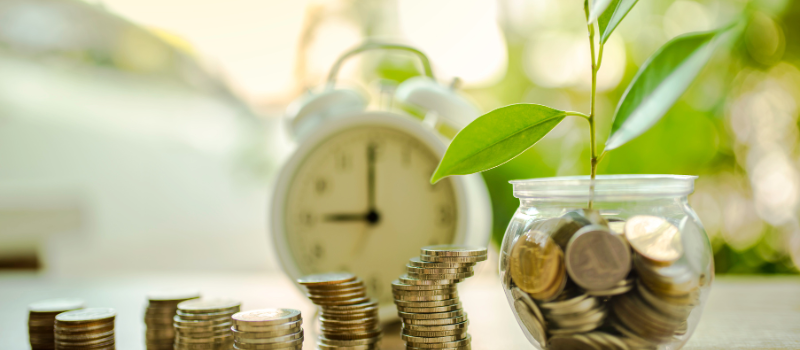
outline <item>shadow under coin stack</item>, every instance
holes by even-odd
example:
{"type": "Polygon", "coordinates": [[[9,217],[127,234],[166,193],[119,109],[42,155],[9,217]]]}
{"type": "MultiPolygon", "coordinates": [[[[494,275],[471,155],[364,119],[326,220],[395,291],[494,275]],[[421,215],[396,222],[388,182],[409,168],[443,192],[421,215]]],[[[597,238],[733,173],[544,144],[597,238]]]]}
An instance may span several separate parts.
{"type": "Polygon", "coordinates": [[[61,350],[110,350],[115,349],[115,342],[114,325],[116,313],[114,309],[108,308],[88,308],[61,313],[56,316],[55,329],[55,339],[56,349],[61,350]]]}
{"type": "Polygon", "coordinates": [[[195,299],[200,297],[199,291],[191,290],[170,290],[153,292],[148,295],[148,305],[145,312],[144,320],[146,327],[146,350],[172,350],[174,346],[175,330],[173,326],[173,320],[179,303],[188,300],[195,299]]]}
{"type": "Polygon", "coordinates": [[[29,304],[29,317],[28,321],[29,339],[32,350],[55,349],[55,338],[54,334],[55,320],[56,316],[63,312],[85,308],[83,300],[71,298],[59,298],[57,299],[51,299],[29,304]]]}
{"type": "Polygon", "coordinates": [[[378,303],[367,296],[363,282],[354,275],[349,273],[329,273],[306,276],[298,279],[298,283],[306,287],[308,295],[312,302],[319,306],[320,310],[319,320],[321,333],[319,337],[318,349],[322,350],[339,349],[364,350],[379,349],[382,332],[379,321],[378,312],[378,303]]]}
{"type": "Polygon", "coordinates": [[[627,222],[617,219],[604,219],[597,211],[577,210],[558,218],[536,222],[514,241],[504,281],[527,337],[531,337],[549,349],[653,349],[685,332],[687,315],[699,300],[699,288],[702,278],[684,264],[676,262],[683,254],[678,229],[663,218],[651,216],[633,216],[627,222]]]}
{"type": "Polygon", "coordinates": [[[300,311],[292,309],[262,309],[236,313],[232,317],[233,323],[232,330],[234,337],[234,349],[249,350],[262,350],[266,349],[285,350],[302,350],[304,335],[302,327],[302,320],[300,311]]]}
{"type": "Polygon", "coordinates": [[[207,350],[228,350],[232,348],[234,342],[231,327],[231,316],[240,311],[240,302],[228,299],[194,299],[179,303],[173,321],[176,333],[174,350],[202,349],[207,350]]]}
{"type": "Polygon", "coordinates": [[[467,350],[471,348],[471,337],[468,333],[468,320],[459,299],[456,284],[474,275],[473,267],[479,262],[487,259],[487,248],[453,245],[423,246],[420,258],[412,258],[407,265],[407,273],[392,283],[393,293],[399,316],[404,321],[401,336],[409,350],[424,349],[452,349],[467,350]]]}

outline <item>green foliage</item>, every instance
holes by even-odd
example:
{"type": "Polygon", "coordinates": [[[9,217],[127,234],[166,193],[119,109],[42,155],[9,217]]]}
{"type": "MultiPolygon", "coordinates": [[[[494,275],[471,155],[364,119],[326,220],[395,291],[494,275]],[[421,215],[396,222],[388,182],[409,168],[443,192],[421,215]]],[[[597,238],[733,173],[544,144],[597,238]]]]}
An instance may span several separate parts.
{"type": "Polygon", "coordinates": [[[642,134],[654,125],[670,108],[685,91],[711,57],[714,40],[720,32],[716,31],[711,31],[680,36],[668,42],[644,63],[624,94],[619,104],[612,123],[611,134],[606,143],[606,150],[613,150],[642,134]]]}
{"type": "Polygon", "coordinates": [[[509,161],[535,144],[563,120],[567,112],[536,104],[515,104],[496,109],[476,119],[456,135],[432,177],[430,182],[434,183],[447,176],[469,174],[487,170],[498,166],[509,161]]]}
{"type": "Polygon", "coordinates": [[[598,27],[601,35],[600,39],[600,43],[603,44],[607,41],[611,34],[628,13],[639,0],[613,0],[598,19],[598,27]]]}
{"type": "Polygon", "coordinates": [[[593,0],[592,5],[589,11],[588,23],[591,24],[600,17],[600,15],[604,13],[609,6],[613,0],[593,0]]]}

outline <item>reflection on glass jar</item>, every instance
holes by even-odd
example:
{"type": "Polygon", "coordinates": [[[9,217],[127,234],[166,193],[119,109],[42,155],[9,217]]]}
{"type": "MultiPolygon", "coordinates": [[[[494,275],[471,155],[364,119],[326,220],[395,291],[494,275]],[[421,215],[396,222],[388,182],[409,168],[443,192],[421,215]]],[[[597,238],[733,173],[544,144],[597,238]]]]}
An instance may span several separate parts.
{"type": "Polygon", "coordinates": [[[697,325],[713,279],[713,262],[710,244],[700,221],[688,203],[687,197],[693,190],[695,176],[655,175],[610,175],[596,177],[593,190],[588,177],[563,177],[512,181],[514,196],[520,199],[520,206],[508,226],[502,244],[500,259],[500,272],[508,301],[527,339],[540,349],[679,349],[689,338],[697,325]]]}

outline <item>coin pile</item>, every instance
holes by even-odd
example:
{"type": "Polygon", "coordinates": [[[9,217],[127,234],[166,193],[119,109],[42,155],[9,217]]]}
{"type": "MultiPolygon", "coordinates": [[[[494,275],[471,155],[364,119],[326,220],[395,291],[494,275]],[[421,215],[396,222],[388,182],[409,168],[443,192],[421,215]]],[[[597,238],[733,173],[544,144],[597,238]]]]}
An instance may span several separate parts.
{"type": "Polygon", "coordinates": [[[471,349],[471,337],[468,333],[468,320],[459,299],[456,284],[474,275],[473,267],[479,262],[487,259],[487,248],[452,245],[425,246],[421,250],[421,256],[410,259],[406,267],[407,273],[392,283],[393,294],[399,315],[403,322],[401,336],[409,350],[424,349],[471,349]]]}
{"type": "Polygon", "coordinates": [[[679,230],[665,218],[653,216],[634,216],[625,221],[616,218],[606,219],[594,210],[580,210],[567,213],[562,217],[531,223],[513,244],[504,281],[518,318],[527,337],[550,349],[607,349],[652,348],[672,341],[686,332],[689,313],[699,302],[699,289],[703,282],[703,277],[689,266],[684,257],[679,230]]]}
{"type": "Polygon", "coordinates": [[[175,334],[174,350],[195,349],[214,350],[231,349],[234,341],[231,328],[232,324],[231,319],[232,315],[240,311],[240,302],[228,299],[192,299],[178,304],[176,314],[173,319],[175,334]]]}
{"type": "Polygon", "coordinates": [[[29,317],[28,321],[29,339],[32,350],[55,349],[55,338],[54,333],[55,319],[57,315],[63,312],[85,308],[84,300],[69,298],[60,298],[40,301],[29,305],[29,317]]]}
{"type": "Polygon", "coordinates": [[[145,311],[144,321],[146,326],[146,332],[145,334],[147,350],[172,350],[174,347],[175,329],[173,326],[173,320],[179,303],[188,300],[195,299],[200,297],[199,292],[194,290],[169,290],[167,291],[158,291],[148,294],[148,305],[145,311]]]}
{"type": "Polygon", "coordinates": [[[302,320],[300,311],[292,309],[261,309],[236,313],[232,317],[233,323],[232,330],[234,337],[234,349],[251,350],[275,349],[288,350],[302,350],[304,335],[302,327],[302,320]]]}
{"type": "Polygon", "coordinates": [[[298,283],[306,287],[308,296],[312,302],[319,306],[320,335],[318,341],[318,349],[322,350],[335,349],[356,349],[363,350],[378,349],[382,334],[378,314],[378,303],[367,296],[365,287],[362,281],[354,275],[349,273],[327,273],[307,276],[298,279],[298,283]]]}
{"type": "Polygon", "coordinates": [[[116,314],[115,310],[110,308],[88,308],[71,311],[61,313],[56,316],[55,328],[54,332],[56,349],[61,350],[111,350],[115,349],[114,323],[116,314]]]}

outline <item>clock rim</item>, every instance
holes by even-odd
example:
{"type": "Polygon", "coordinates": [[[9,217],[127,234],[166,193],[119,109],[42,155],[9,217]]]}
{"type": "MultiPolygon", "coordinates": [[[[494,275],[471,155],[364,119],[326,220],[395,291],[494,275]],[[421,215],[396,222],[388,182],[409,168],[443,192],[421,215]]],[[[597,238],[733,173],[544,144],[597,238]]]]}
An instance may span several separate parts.
{"type": "MultiPolygon", "coordinates": [[[[323,142],[341,132],[355,128],[369,126],[391,128],[405,133],[423,143],[439,158],[443,156],[448,145],[440,135],[417,119],[399,113],[384,111],[362,111],[322,122],[298,142],[288,159],[282,164],[271,195],[269,213],[270,211],[269,233],[282,270],[291,278],[292,282],[299,291],[304,289],[295,281],[301,276],[299,264],[292,254],[288,242],[288,233],[285,229],[284,217],[289,185],[306,158],[323,142]]],[[[488,193],[488,189],[479,173],[465,176],[451,177],[457,208],[458,218],[455,235],[452,243],[487,246],[491,230],[491,206],[488,193]]],[[[389,321],[397,318],[393,303],[379,304],[381,321],[389,321]]]]}

